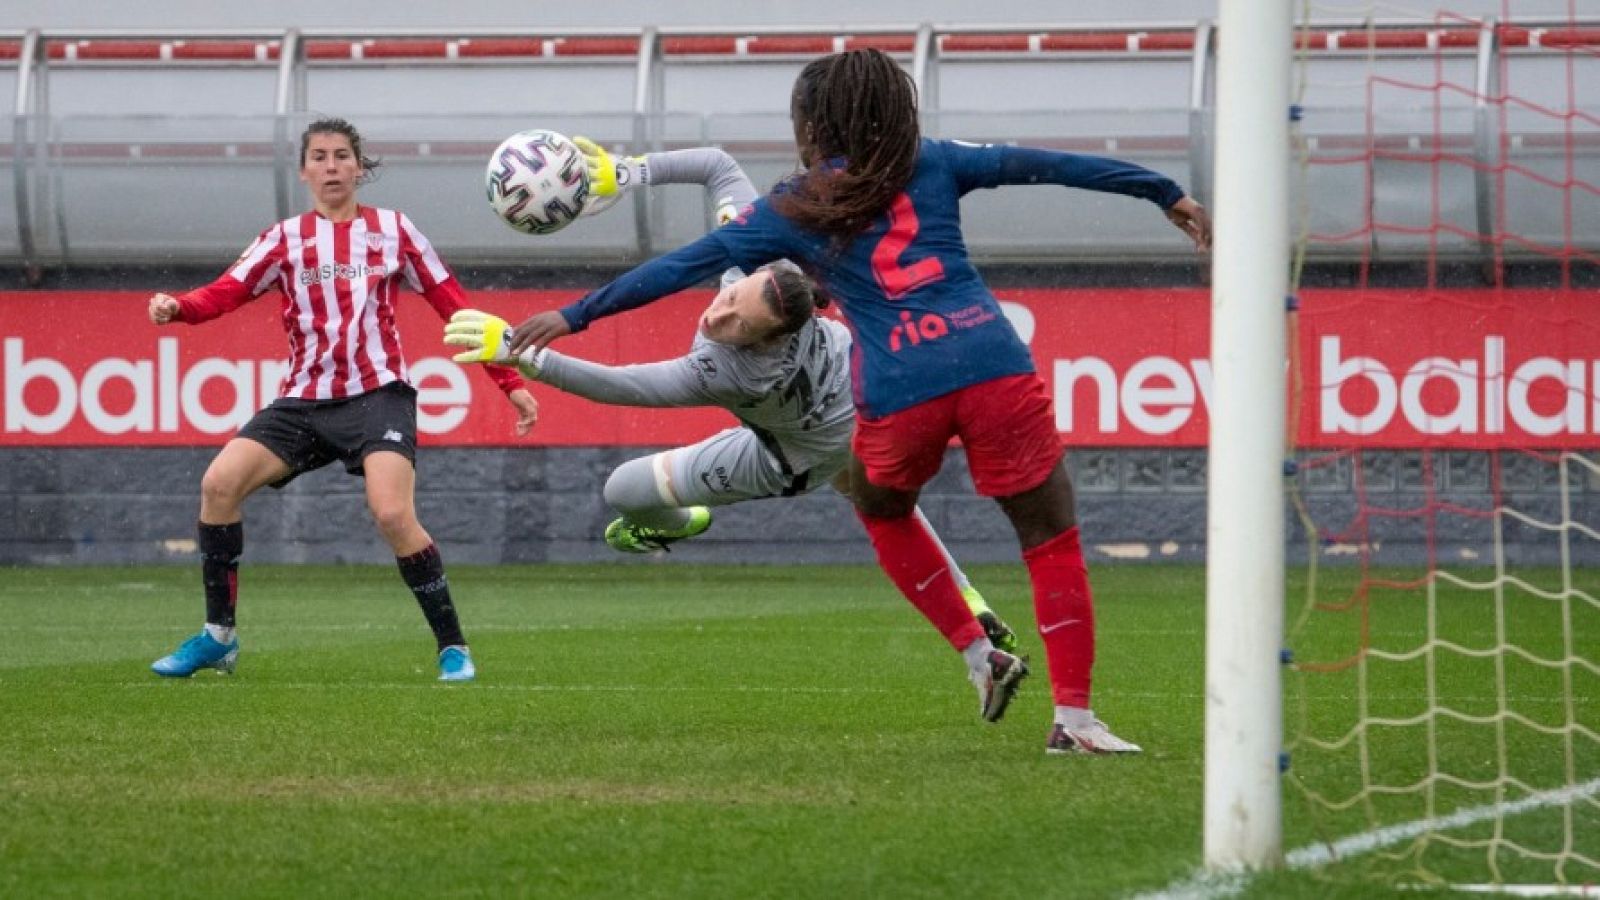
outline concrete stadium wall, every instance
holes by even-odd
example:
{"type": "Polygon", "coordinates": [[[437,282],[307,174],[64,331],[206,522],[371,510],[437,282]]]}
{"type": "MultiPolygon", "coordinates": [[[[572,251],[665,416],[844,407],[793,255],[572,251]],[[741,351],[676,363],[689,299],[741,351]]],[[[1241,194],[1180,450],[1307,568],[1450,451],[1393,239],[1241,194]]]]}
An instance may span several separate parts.
{"type": "MultiPolygon", "coordinates": [[[[0,524],[0,563],[193,562],[199,480],[215,451],[211,448],[99,450],[94,449],[0,448],[0,524]]],[[[599,538],[613,514],[604,506],[599,489],[614,465],[648,450],[636,448],[445,450],[424,448],[419,455],[418,500],[420,518],[451,560],[477,563],[618,560],[599,538]]],[[[299,479],[280,491],[264,490],[246,502],[247,557],[256,562],[385,562],[389,557],[366,512],[361,482],[333,466],[299,479]]],[[[828,488],[800,498],[759,501],[719,510],[711,533],[673,550],[672,559],[715,562],[871,562],[865,535],[844,499],[828,488]]],[[[1099,543],[1177,542],[1185,558],[1196,558],[1204,532],[1204,496],[1195,490],[1125,502],[1122,492],[1090,491],[1081,504],[1085,523],[1099,543]]],[[[1015,560],[1017,551],[1011,529],[993,502],[973,494],[962,456],[954,451],[924,496],[923,507],[952,548],[969,562],[1015,560]]]]}
{"type": "MultiPolygon", "coordinates": [[[[663,558],[618,557],[599,538],[612,515],[601,500],[600,487],[614,465],[645,451],[638,448],[424,449],[419,456],[418,500],[421,518],[450,560],[467,563],[608,562],[649,565],[669,560],[733,563],[871,562],[870,547],[844,499],[826,489],[801,498],[746,503],[719,511],[712,531],[663,558]]],[[[215,449],[98,449],[0,448],[0,564],[194,563],[199,480],[215,449]]],[[[1198,450],[1079,450],[1069,454],[1086,543],[1091,561],[1203,561],[1206,530],[1205,453],[1198,450]]],[[[245,505],[248,561],[384,563],[391,557],[367,518],[360,482],[335,466],[301,478],[281,491],[263,490],[245,505]]],[[[1017,561],[1015,538],[994,502],[974,495],[963,457],[954,450],[923,496],[923,508],[959,560],[969,563],[1017,561]]],[[[1415,509],[1427,502],[1419,453],[1367,453],[1362,471],[1367,511],[1415,509]]],[[[1559,521],[1561,496],[1553,467],[1532,457],[1507,455],[1500,461],[1507,505],[1546,521],[1559,521]]],[[[1325,530],[1343,529],[1359,514],[1350,464],[1306,470],[1299,478],[1314,519],[1325,530]]],[[[1478,509],[1490,507],[1488,456],[1472,452],[1435,456],[1433,500],[1478,509]]],[[[1376,561],[1412,565],[1426,557],[1427,518],[1378,514],[1367,533],[1376,561]]],[[[1488,520],[1440,514],[1435,520],[1440,563],[1472,567],[1493,562],[1488,520]]],[[[1558,564],[1559,535],[1508,521],[1505,534],[1511,564],[1558,564]]],[[[1600,526],[1600,477],[1572,478],[1573,520],[1600,526]]],[[[1330,564],[1348,564],[1358,557],[1355,542],[1325,542],[1318,554],[1330,564]]],[[[1288,510],[1290,559],[1306,560],[1305,532],[1288,510]]],[[[1600,544],[1576,537],[1574,564],[1600,565],[1600,544]]]]}

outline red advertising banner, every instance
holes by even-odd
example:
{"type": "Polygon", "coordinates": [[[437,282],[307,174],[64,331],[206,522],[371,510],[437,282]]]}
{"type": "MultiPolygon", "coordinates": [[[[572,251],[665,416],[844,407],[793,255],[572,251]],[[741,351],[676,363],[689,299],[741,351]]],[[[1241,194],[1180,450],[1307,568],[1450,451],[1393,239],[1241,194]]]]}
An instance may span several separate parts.
{"type": "MultiPolygon", "coordinates": [[[[1492,291],[1329,290],[1304,293],[1298,323],[1299,444],[1328,447],[1591,447],[1600,444],[1600,299],[1593,293],[1527,290],[1492,291]]],[[[277,392],[288,351],[274,294],[206,325],[154,327],[145,317],[147,293],[115,292],[0,292],[0,446],[154,446],[221,444],[277,392]]],[[[1204,446],[1213,391],[1208,292],[1191,290],[1003,290],[997,292],[1055,396],[1058,427],[1074,446],[1204,446]]],[[[639,410],[597,405],[533,384],[542,415],[532,435],[519,442],[512,433],[513,411],[484,373],[450,363],[437,316],[417,297],[400,303],[400,330],[419,396],[419,429],[427,445],[664,445],[694,441],[734,421],[723,410],[639,410]]],[[[680,295],[609,320],[559,342],[560,351],[603,363],[623,364],[671,358],[686,352],[708,291],[680,295]]],[[[577,297],[570,291],[475,292],[471,301],[514,322],[577,297]]]]}

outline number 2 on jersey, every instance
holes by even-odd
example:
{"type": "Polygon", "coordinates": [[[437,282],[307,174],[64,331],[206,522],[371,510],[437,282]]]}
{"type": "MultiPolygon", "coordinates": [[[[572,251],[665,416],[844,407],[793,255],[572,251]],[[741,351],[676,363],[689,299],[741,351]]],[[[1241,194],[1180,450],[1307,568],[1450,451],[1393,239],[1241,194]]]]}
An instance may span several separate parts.
{"type": "Polygon", "coordinates": [[[899,262],[901,256],[917,236],[920,224],[909,196],[902,191],[893,201],[888,211],[889,228],[873,249],[871,260],[875,278],[890,300],[897,299],[923,286],[941,280],[944,276],[942,261],[936,256],[931,256],[903,266],[899,262]]]}

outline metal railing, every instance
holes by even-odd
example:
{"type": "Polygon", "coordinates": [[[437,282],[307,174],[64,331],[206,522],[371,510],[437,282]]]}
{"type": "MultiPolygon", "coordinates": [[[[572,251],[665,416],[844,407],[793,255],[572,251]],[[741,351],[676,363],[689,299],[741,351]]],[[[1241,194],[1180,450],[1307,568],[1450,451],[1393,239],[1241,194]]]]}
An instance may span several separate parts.
{"type": "MultiPolygon", "coordinates": [[[[295,119],[306,112],[308,71],[320,67],[402,62],[468,65],[487,61],[505,64],[613,63],[633,66],[632,145],[640,151],[662,148],[666,69],[681,64],[798,59],[850,46],[877,45],[905,60],[921,92],[924,114],[934,120],[941,114],[940,69],[969,60],[1049,61],[1111,56],[1189,58],[1186,155],[1191,191],[1204,202],[1211,193],[1213,91],[1216,32],[1210,22],[1113,25],[993,26],[892,25],[854,28],[834,35],[813,28],[725,29],[685,28],[569,29],[550,37],[524,29],[417,30],[32,30],[0,36],[0,46],[15,42],[17,67],[12,146],[12,178],[19,253],[28,279],[37,283],[43,268],[37,224],[42,163],[49,155],[49,66],[206,65],[275,66],[273,175],[274,201],[280,218],[291,214],[297,166],[293,143],[295,119]]],[[[1299,33],[1303,51],[1317,54],[1368,53],[1414,57],[1442,53],[1474,56],[1473,198],[1480,235],[1492,235],[1499,212],[1491,173],[1499,162],[1493,115],[1502,60],[1508,52],[1535,52],[1552,45],[1600,47],[1600,28],[1589,22],[1520,23],[1512,30],[1488,20],[1479,23],[1325,22],[1299,33]]],[[[634,249],[640,258],[653,253],[662,211],[646,191],[634,193],[634,249]]],[[[1493,240],[1479,239],[1477,251],[1485,266],[1500,266],[1504,250],[1493,240]]]]}

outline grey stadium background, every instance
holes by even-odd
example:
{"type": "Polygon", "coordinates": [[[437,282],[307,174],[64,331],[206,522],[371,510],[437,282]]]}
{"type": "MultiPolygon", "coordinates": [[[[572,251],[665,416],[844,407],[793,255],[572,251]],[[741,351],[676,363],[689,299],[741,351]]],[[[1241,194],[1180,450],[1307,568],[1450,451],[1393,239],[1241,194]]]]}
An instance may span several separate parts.
{"type": "MultiPolygon", "coordinates": [[[[785,149],[787,85],[804,58],[780,57],[757,64],[668,60],[644,125],[636,114],[637,68],[627,59],[569,65],[453,66],[427,63],[312,67],[295,117],[318,111],[346,116],[386,141],[487,140],[533,125],[589,134],[606,142],[718,143],[729,146],[763,186],[794,165],[785,149]]],[[[498,1],[453,4],[192,2],[29,4],[0,2],[0,33],[282,29],[370,34],[639,29],[794,30],[827,34],[874,28],[1022,29],[1028,26],[1193,29],[1215,16],[1215,3],[1135,0],[1113,3],[923,0],[589,4],[498,1]]],[[[273,214],[281,189],[270,159],[207,169],[207,194],[230,196],[230,203],[196,203],[169,171],[104,161],[24,173],[44,186],[25,230],[17,217],[17,156],[0,160],[0,289],[32,291],[47,306],[51,289],[180,290],[209,280],[273,214]],[[115,209],[86,209],[107,196],[115,209]]],[[[939,61],[927,129],[940,136],[1000,140],[1023,136],[1063,142],[1101,141],[1101,150],[1166,172],[1205,200],[1206,103],[1192,94],[1192,53],[1025,59],[1001,54],[939,61]]],[[[199,477],[215,449],[40,449],[0,445],[0,563],[191,562],[199,477]]],[[[452,561],[485,563],[615,559],[597,537],[610,517],[598,492],[608,470],[640,448],[423,449],[419,482],[420,516],[452,561]]],[[[482,214],[477,160],[401,158],[364,197],[380,205],[429,210],[426,229],[469,287],[592,287],[643,257],[689,240],[705,226],[703,202],[687,188],[620,216],[613,228],[569,232],[535,249],[482,214]]],[[[62,139],[159,141],[177,134],[269,141],[276,125],[273,67],[52,66],[47,107],[36,122],[0,118],[0,144],[33,127],[62,139]]],[[[1030,225],[1062,202],[1058,192],[1010,190],[972,199],[964,208],[974,252],[994,286],[1195,286],[1205,271],[1181,241],[1115,202],[1083,201],[1073,208],[1079,224],[1060,239],[1041,240],[1030,225]]],[[[1074,452],[1079,507],[1091,555],[1103,559],[1168,545],[1159,558],[1198,560],[1205,554],[1205,453],[1200,450],[1125,449],[1074,452]]],[[[259,562],[384,562],[386,549],[368,528],[358,483],[331,468],[248,502],[249,559],[259,562]]],[[[870,549],[842,498],[821,491],[804,499],[723,510],[712,533],[675,551],[673,559],[735,562],[870,561],[870,549]]],[[[1015,539],[994,505],[973,495],[958,453],[925,493],[924,507],[959,559],[975,562],[1015,559],[1015,539]]],[[[1363,105],[1343,77],[1366,61],[1328,56],[1312,61],[1320,76],[1306,98],[1308,130],[1348,134],[1363,105]]],[[[1402,495],[1420,487],[1414,453],[1373,455],[1376,490],[1402,495]]],[[[1349,185],[1332,178],[1308,185],[1312,207],[1330,230],[1348,214],[1349,185]]],[[[1396,236],[1373,278],[1396,285],[1410,284],[1422,246],[1396,236]]],[[[1333,248],[1313,249],[1307,283],[1341,286],[1354,279],[1354,261],[1333,248]]],[[[1353,503],[1347,473],[1307,486],[1314,503],[1336,518],[1353,503]]],[[[1441,489],[1481,493],[1481,466],[1467,454],[1441,469],[1441,489]]],[[[1445,245],[1449,278],[1477,284],[1476,248],[1445,245]]],[[[1531,474],[1515,500],[1538,512],[1557,498],[1550,479],[1531,474]]],[[[1377,174],[1394,209],[1415,205],[1424,187],[1377,174]]],[[[1444,185],[1446,205],[1469,214],[1476,200],[1470,178],[1444,185]]],[[[1515,3],[1519,17],[1563,19],[1566,0],[1515,3]]],[[[1386,109],[1385,126],[1399,136],[1419,127],[1424,110],[1386,109]]],[[[1507,212],[1528,234],[1552,227],[1545,210],[1512,208],[1507,212]]],[[[0,96],[17,97],[17,66],[0,64],[0,96]]],[[[1515,270],[1518,283],[1535,287],[1549,274],[1531,262],[1515,270]]],[[[1499,14],[1500,0],[1452,4],[1462,14],[1499,14]]],[[[1397,525],[1390,541],[1420,547],[1420,536],[1397,525]]],[[[1587,181],[1600,181],[1600,158],[1578,161],[1587,181]]],[[[1580,503],[1600,502],[1600,484],[1583,484],[1580,503]]],[[[1395,72],[1433,64],[1430,60],[1394,58],[1395,72]]],[[[1399,7],[1385,5],[1377,14],[1399,22],[1399,7]]],[[[1464,108],[1455,127],[1471,132],[1464,108]]]]}

